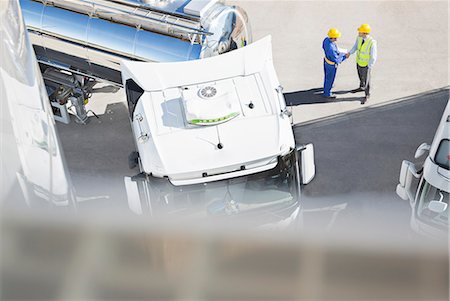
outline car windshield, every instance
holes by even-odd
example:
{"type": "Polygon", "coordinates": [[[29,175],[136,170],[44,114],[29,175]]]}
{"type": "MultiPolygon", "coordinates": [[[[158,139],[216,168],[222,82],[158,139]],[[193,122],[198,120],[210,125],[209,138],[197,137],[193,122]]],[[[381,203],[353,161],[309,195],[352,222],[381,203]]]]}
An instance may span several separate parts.
{"type": "Polygon", "coordinates": [[[299,183],[295,150],[288,155],[279,159],[277,166],[271,170],[246,176],[208,183],[183,186],[174,186],[166,179],[151,179],[150,188],[151,210],[153,214],[177,214],[213,216],[218,215],[232,215],[245,212],[264,210],[262,211],[273,212],[289,207],[293,207],[298,201],[299,183]]]}
{"type": "Polygon", "coordinates": [[[449,193],[441,190],[435,187],[430,184],[425,180],[423,180],[418,198],[417,208],[417,212],[418,218],[427,223],[435,225],[447,227],[448,225],[448,215],[449,209],[447,205],[446,210],[440,213],[433,211],[429,209],[429,205],[431,201],[439,201],[442,197],[442,202],[449,204],[449,193]]]}

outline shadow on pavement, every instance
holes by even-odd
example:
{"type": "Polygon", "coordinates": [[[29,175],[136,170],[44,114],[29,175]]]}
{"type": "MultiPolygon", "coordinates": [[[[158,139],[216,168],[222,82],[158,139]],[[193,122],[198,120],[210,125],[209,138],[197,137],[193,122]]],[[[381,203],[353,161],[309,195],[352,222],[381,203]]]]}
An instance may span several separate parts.
{"type": "MultiPolygon", "coordinates": [[[[341,98],[339,97],[335,99],[328,99],[322,96],[323,92],[323,88],[314,88],[312,89],[293,92],[285,93],[284,94],[285,99],[288,106],[294,106],[308,104],[328,103],[356,101],[359,102],[363,99],[363,97],[359,97],[341,98]]],[[[351,93],[351,90],[343,90],[334,92],[333,93],[337,95],[342,95],[346,94],[351,93]]]]}
{"type": "Polygon", "coordinates": [[[334,94],[339,95],[349,94],[350,93],[354,94],[354,92],[351,92],[355,90],[340,90],[342,91],[337,91],[333,92],[334,94]]]}

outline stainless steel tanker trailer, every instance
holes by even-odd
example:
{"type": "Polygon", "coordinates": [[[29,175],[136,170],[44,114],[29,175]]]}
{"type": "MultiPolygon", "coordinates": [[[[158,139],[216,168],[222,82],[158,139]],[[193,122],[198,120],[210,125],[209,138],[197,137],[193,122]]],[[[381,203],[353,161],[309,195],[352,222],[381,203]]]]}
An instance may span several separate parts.
{"type": "Polygon", "coordinates": [[[25,23],[39,63],[41,68],[51,102],[55,112],[55,118],[67,123],[67,103],[75,110],[76,121],[84,124],[88,121],[85,105],[93,90],[93,86],[99,82],[106,82],[121,87],[120,61],[124,59],[134,61],[167,62],[185,61],[215,56],[246,45],[252,42],[252,36],[246,13],[239,7],[225,5],[222,1],[212,0],[38,0],[20,0],[25,23]]]}

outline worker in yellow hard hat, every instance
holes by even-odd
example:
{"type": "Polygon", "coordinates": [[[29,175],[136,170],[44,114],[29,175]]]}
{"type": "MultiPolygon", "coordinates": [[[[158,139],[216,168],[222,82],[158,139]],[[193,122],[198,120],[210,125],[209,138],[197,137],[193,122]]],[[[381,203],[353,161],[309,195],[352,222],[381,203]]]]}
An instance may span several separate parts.
{"type": "Polygon", "coordinates": [[[360,92],[365,91],[365,96],[361,103],[362,104],[366,103],[370,97],[370,83],[372,70],[377,59],[377,44],[370,34],[371,32],[371,28],[369,24],[362,24],[358,29],[358,36],[354,45],[352,49],[348,53],[347,57],[356,52],[357,71],[360,81],[360,85],[358,89],[352,90],[352,93],[360,92]]]}
{"type": "Polygon", "coordinates": [[[322,47],[324,51],[324,85],[323,96],[332,99],[337,97],[331,93],[331,91],[335,78],[338,64],[342,63],[347,57],[345,53],[340,53],[336,44],[338,38],[342,36],[338,29],[332,27],[328,32],[328,36],[324,39],[322,47]]]}

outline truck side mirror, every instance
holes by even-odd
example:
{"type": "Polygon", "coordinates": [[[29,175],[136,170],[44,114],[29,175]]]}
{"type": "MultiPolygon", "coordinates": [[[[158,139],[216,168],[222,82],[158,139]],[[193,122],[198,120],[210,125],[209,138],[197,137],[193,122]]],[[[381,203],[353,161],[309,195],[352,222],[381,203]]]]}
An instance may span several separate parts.
{"type": "Polygon", "coordinates": [[[139,190],[137,181],[133,181],[132,177],[124,177],[124,180],[127,196],[128,205],[130,209],[134,214],[141,215],[143,214],[143,210],[140,198],[139,190]]]}
{"type": "Polygon", "coordinates": [[[431,201],[428,206],[428,209],[436,213],[441,213],[445,211],[447,209],[448,205],[447,203],[438,201],[431,201]]]}
{"type": "Polygon", "coordinates": [[[414,178],[420,178],[420,175],[417,170],[414,164],[411,162],[405,160],[402,162],[401,169],[399,179],[399,184],[397,185],[396,192],[399,197],[405,200],[413,201],[414,197],[414,194],[412,190],[412,182],[414,178]]]}
{"type": "Polygon", "coordinates": [[[422,143],[417,149],[415,153],[415,157],[416,159],[421,157],[422,156],[427,152],[430,150],[430,145],[426,143],[422,143]]]}
{"type": "Polygon", "coordinates": [[[297,147],[297,150],[299,154],[301,162],[301,180],[303,185],[310,183],[315,176],[316,171],[315,167],[314,154],[314,147],[312,143],[308,144],[297,147]]]}

